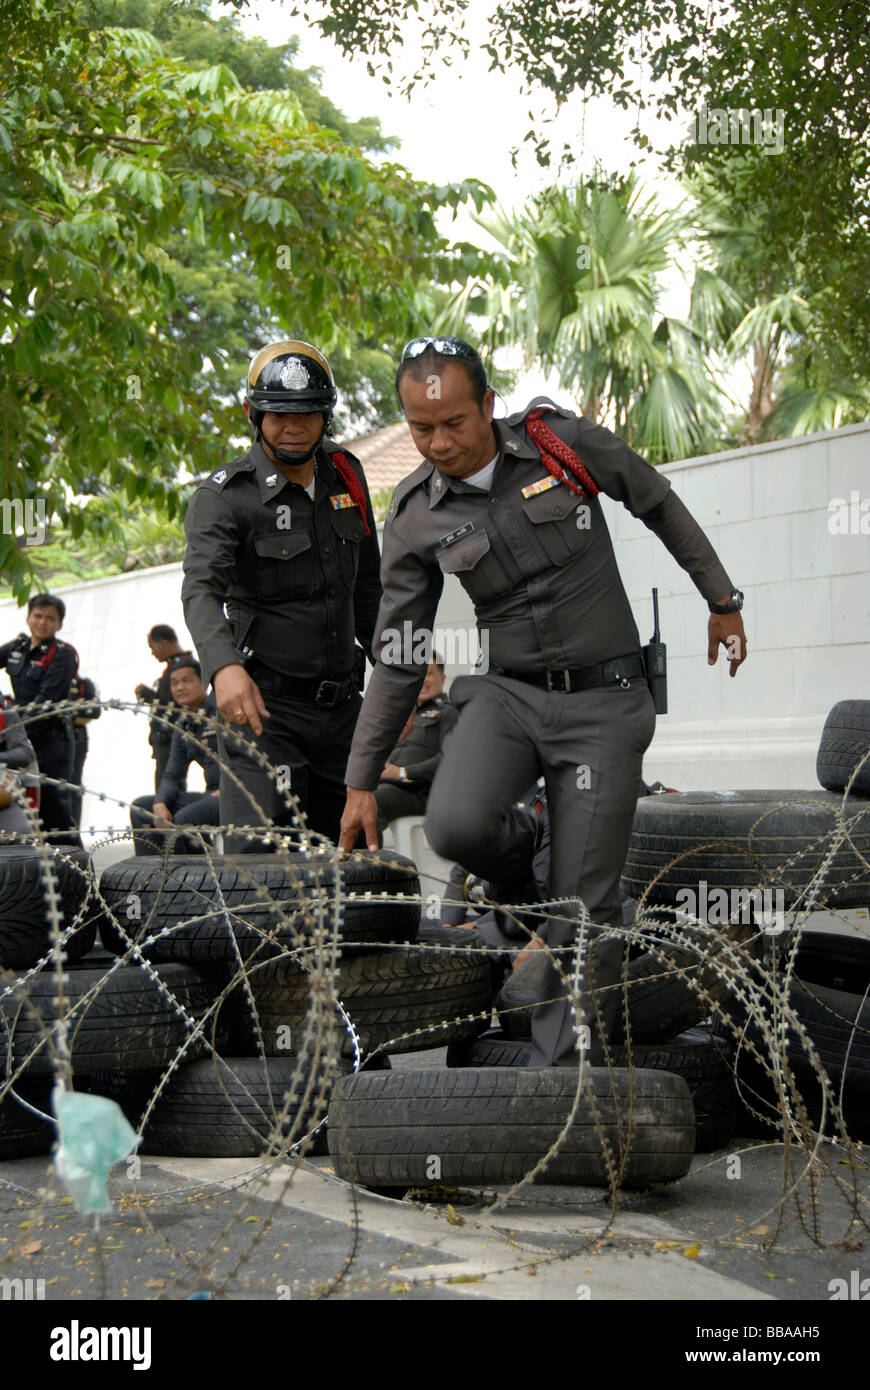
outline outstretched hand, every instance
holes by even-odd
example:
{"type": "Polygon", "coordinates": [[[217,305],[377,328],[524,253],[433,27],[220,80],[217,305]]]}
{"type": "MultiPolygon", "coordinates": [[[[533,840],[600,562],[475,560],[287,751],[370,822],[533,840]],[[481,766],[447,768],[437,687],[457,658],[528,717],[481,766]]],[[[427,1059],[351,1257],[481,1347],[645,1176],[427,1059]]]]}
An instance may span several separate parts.
{"type": "Polygon", "coordinates": [[[741,612],[724,614],[710,614],[708,624],[708,665],[716,665],[720,643],[724,647],[730,662],[730,676],[733,677],[747,656],[747,642],[741,612]]]}

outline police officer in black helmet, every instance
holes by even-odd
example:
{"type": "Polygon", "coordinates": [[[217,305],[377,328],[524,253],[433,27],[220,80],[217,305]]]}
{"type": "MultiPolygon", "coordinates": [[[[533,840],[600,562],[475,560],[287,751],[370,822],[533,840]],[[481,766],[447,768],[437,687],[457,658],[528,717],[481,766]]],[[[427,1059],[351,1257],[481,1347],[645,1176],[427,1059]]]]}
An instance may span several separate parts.
{"type": "MultiPolygon", "coordinates": [[[[222,754],[244,789],[222,774],[221,823],[247,827],[293,823],[283,793],[288,790],[299,802],[310,828],[336,841],[344,797],[344,768],[359,709],[364,653],[369,656],[381,591],[376,526],[361,463],[327,438],[337,395],[329,363],[318,349],[298,339],[270,345],[256,355],[249,370],[244,408],[256,435],[251,449],[201,483],[190,502],[185,523],[188,540],[182,596],[186,623],[198,650],[205,684],[212,681],[220,714],[265,754],[276,770],[267,773],[229,737],[222,740],[222,754]]],[[[253,835],[235,833],[224,841],[228,853],[261,848],[253,835]]]]}

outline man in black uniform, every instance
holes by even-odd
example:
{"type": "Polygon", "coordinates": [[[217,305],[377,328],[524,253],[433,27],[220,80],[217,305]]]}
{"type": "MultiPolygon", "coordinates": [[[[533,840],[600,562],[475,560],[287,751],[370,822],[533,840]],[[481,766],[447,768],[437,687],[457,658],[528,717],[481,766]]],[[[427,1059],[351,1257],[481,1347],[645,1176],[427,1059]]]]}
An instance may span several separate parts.
{"type": "Polygon", "coordinates": [[[425,810],[430,788],[447,740],[459,717],[444,693],[445,675],[443,662],[435,656],[430,663],[413,712],[401,737],[381,772],[381,780],[374,794],[378,806],[377,833],[380,844],[384,829],[394,820],[404,816],[421,815],[425,810]]]}
{"type": "Polygon", "coordinates": [[[98,690],[92,679],[77,674],[72,683],[70,689],[70,698],[80,702],[72,717],[74,748],[72,779],[74,785],[70,795],[74,823],[80,827],[82,806],[83,790],[82,780],[84,764],[87,757],[89,742],[87,725],[102,715],[98,690]]]}
{"type": "MultiPolygon", "coordinates": [[[[25,714],[26,732],[36,752],[41,776],[70,782],[72,775],[74,750],[71,712],[51,713],[52,705],[69,700],[70,687],[78,668],[78,656],[74,648],[57,637],[65,616],[65,603],[58,597],[44,593],[32,596],[28,603],[27,625],[30,630],[0,647],[0,668],[5,667],[10,677],[16,702],[20,706],[35,704],[46,706],[47,717],[40,712],[25,714]]],[[[74,824],[70,791],[43,781],[41,786],[40,815],[48,840],[59,845],[81,846],[82,842],[74,824]]]]}
{"type": "MultiPolygon", "coordinates": [[[[219,802],[220,767],[217,758],[217,731],[201,722],[187,717],[188,712],[216,718],[217,712],[213,697],[208,696],[202,682],[200,665],[192,656],[177,659],[171,674],[171,691],[173,699],[184,713],[179,716],[172,737],[170,756],[156,794],[139,797],[131,804],[130,813],[136,855],[160,853],[162,837],[158,832],[167,832],[171,825],[216,825],[220,823],[219,802]],[[189,792],[186,785],[188,771],[192,763],[198,763],[204,770],[206,792],[189,792]],[[144,828],[157,825],[157,830],[143,833],[144,828]]],[[[172,847],[172,853],[185,854],[196,851],[197,841],[180,836],[172,847]]]]}
{"type": "MultiPolygon", "coordinates": [[[[213,682],[219,713],[237,728],[248,727],[257,746],[274,767],[269,774],[252,757],[222,737],[221,754],[244,788],[240,790],[224,770],[221,785],[221,816],[223,825],[292,824],[286,793],[295,797],[311,829],[336,841],[344,798],[344,768],[359,710],[365,652],[369,657],[381,591],[376,526],[361,463],[326,439],[337,394],[328,362],[316,348],[297,339],[266,347],[254,358],[248,376],[245,410],[257,436],[250,450],[197,487],[184,520],[188,539],[182,595],[186,622],[201,658],[204,680],[213,682]]],[[[227,835],[226,852],[259,849],[255,836],[227,835]]]]}
{"type": "MultiPolygon", "coordinates": [[[[479,627],[487,629],[489,670],[454,681],[450,696],[461,715],[430,793],[425,830],[435,851],[506,887],[527,877],[528,849],[517,850],[512,803],[540,774],[545,778],[551,830],[549,893],[554,901],[579,897],[590,913],[578,1035],[564,986],[551,966],[533,1020],[532,1066],[576,1065],[578,1040],[590,1028],[590,1063],[602,1058],[595,1008],[606,997],[602,1030],[611,1026],[622,964],[621,922],[619,882],[641,784],[641,762],[656,724],[636,628],[597,496],[599,488],[618,500],[657,534],[709,602],[708,663],[727,645],[732,677],[745,656],[741,600],[704,534],[660,473],[609,431],[542,398],[506,420],[493,421],[494,397],[475,349],[455,338],[417,339],[405,347],[396,383],[415,443],[426,461],[396,488],[384,535],[384,594],[374,648],[378,657],[347,766],[348,800],[342,823],[341,849],[351,849],[362,826],[370,847],[375,844],[376,806],[372,794],[385,756],[412,707],[425,670],[413,651],[395,660],[395,633],[432,630],[445,572],[457,575],[474,603],[479,627]]],[[[565,946],[575,937],[575,924],[563,910],[546,925],[549,946],[565,946]]]]}
{"type": "MultiPolygon", "coordinates": [[[[136,698],[153,705],[166,720],[175,706],[172,700],[170,678],[173,667],[180,658],[192,657],[192,652],[182,649],[174,629],[166,624],[155,624],[147,636],[149,649],[156,660],[165,664],[155,688],[142,683],[135,688],[136,698]]],[[[150,721],[149,742],[155,762],[155,791],[159,787],[169,756],[173,731],[171,725],[153,717],[150,721]]]]}

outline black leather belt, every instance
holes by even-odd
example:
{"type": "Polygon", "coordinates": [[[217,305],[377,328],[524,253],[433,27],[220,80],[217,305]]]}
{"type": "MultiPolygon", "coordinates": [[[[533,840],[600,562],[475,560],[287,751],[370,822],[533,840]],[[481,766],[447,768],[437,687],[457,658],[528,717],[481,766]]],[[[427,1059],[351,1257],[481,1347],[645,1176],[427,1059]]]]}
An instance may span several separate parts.
{"type": "Polygon", "coordinates": [[[634,653],[583,668],[560,668],[539,672],[523,672],[504,669],[491,662],[488,671],[558,693],[570,693],[629,681],[636,678],[647,679],[642,657],[639,653],[634,653]]]}
{"type": "Polygon", "coordinates": [[[298,679],[276,671],[255,659],[249,662],[246,668],[254,681],[264,689],[270,689],[279,696],[284,695],[321,706],[332,707],[345,703],[358,693],[359,687],[354,676],[338,680],[298,679]]]}

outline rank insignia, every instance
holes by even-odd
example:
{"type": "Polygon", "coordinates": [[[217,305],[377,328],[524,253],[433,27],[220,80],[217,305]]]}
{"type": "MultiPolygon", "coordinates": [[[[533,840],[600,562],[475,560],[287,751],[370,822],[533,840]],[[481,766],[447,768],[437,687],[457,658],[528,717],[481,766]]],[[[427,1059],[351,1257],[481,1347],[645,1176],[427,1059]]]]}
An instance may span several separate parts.
{"type": "Polygon", "coordinates": [[[271,474],[265,480],[267,487],[274,487],[278,485],[278,473],[271,474]]]}
{"type": "Polygon", "coordinates": [[[522,488],[522,497],[527,498],[545,491],[555,486],[559,485],[560,480],[547,473],[546,476],[522,488]]]}
{"type": "Polygon", "coordinates": [[[336,510],[340,510],[354,507],[356,505],[353,499],[349,493],[331,495],[330,500],[332,508],[336,510]]]}
{"type": "Polygon", "coordinates": [[[226,480],[228,475],[226,470],[222,469],[214,475],[212,480],[218,485],[223,484],[226,480]]]}
{"type": "Polygon", "coordinates": [[[448,547],[460,539],[474,530],[474,525],[471,521],[438,539],[440,547],[448,547]]]}

